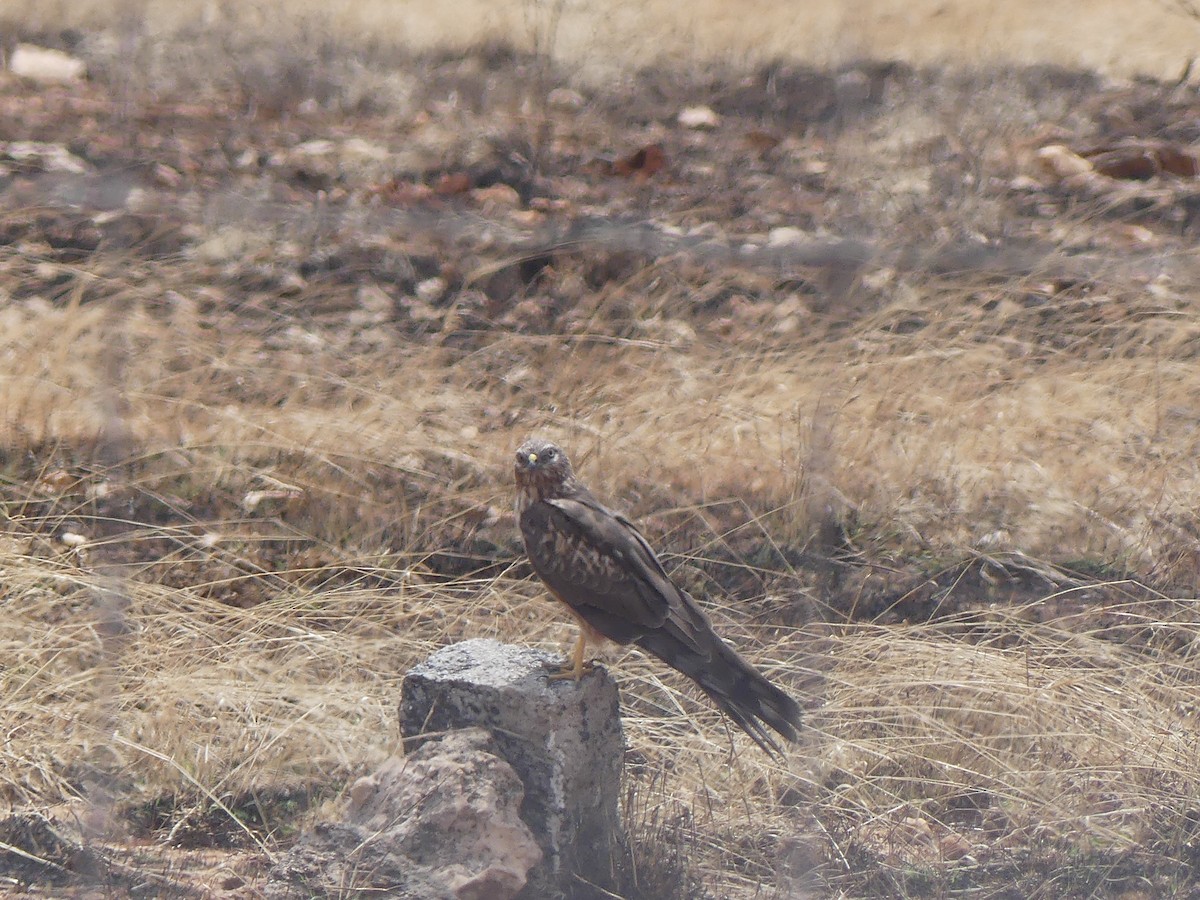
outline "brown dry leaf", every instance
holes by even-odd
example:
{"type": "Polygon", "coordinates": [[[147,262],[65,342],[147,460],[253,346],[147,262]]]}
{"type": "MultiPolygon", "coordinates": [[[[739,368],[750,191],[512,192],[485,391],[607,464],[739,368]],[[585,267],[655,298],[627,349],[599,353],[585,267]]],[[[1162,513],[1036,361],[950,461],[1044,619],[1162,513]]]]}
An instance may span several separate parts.
{"type": "Polygon", "coordinates": [[[486,207],[514,209],[520,206],[521,202],[520,194],[512,187],[503,183],[498,183],[485,187],[477,188],[471,191],[471,198],[481,205],[486,207]]]}
{"type": "Polygon", "coordinates": [[[52,469],[42,474],[37,483],[38,488],[49,493],[63,493],[75,487],[79,483],[79,479],[66,470],[60,469],[52,469]]]}
{"type": "Polygon", "coordinates": [[[386,202],[397,205],[410,205],[425,202],[434,196],[434,190],[427,185],[418,183],[412,181],[393,178],[383,184],[370,188],[369,193],[378,196],[386,202]]]}
{"type": "Polygon", "coordinates": [[[1125,180],[1148,180],[1161,172],[1160,164],[1153,154],[1145,149],[1133,147],[1114,149],[1091,156],[1091,161],[1095,171],[1108,177],[1125,180]]]}
{"type": "Polygon", "coordinates": [[[465,193],[472,188],[472,180],[470,175],[464,172],[442,174],[435,183],[433,189],[436,195],[446,196],[465,193]]]}
{"type": "Polygon", "coordinates": [[[537,210],[545,212],[569,212],[572,208],[572,204],[570,200],[563,198],[534,197],[530,200],[529,205],[532,210],[537,210]]]}
{"type": "Polygon", "coordinates": [[[525,227],[532,227],[540,224],[546,219],[546,214],[538,209],[528,209],[526,210],[513,210],[509,215],[509,220],[515,224],[525,227]]]}
{"type": "Polygon", "coordinates": [[[779,136],[763,130],[753,130],[743,136],[743,141],[748,148],[760,154],[764,154],[772,150],[780,144],[782,140],[779,136]]]}
{"type": "Polygon", "coordinates": [[[925,818],[906,816],[898,821],[879,820],[866,825],[858,830],[858,837],[883,858],[894,864],[904,865],[927,864],[936,860],[940,854],[933,828],[925,818]]]}
{"type": "Polygon", "coordinates": [[[634,153],[613,163],[611,173],[626,177],[635,177],[643,180],[651,177],[665,168],[667,163],[665,152],[660,144],[654,143],[641,148],[634,153]]]}
{"type": "Polygon", "coordinates": [[[972,846],[962,835],[951,831],[942,836],[938,841],[938,848],[943,859],[953,861],[960,859],[971,852],[972,846]]]}
{"type": "Polygon", "coordinates": [[[611,160],[600,157],[596,157],[585,162],[579,167],[579,172],[584,175],[610,175],[615,174],[616,164],[611,160]]]}
{"type": "Polygon", "coordinates": [[[1081,152],[1082,156],[1087,157],[1097,172],[1113,178],[1125,180],[1147,180],[1159,174],[1166,174],[1190,178],[1200,176],[1200,157],[1177,145],[1159,142],[1139,141],[1099,147],[1081,152]]]}
{"type": "Polygon", "coordinates": [[[1116,239],[1113,243],[1133,245],[1145,245],[1154,243],[1156,239],[1155,233],[1150,229],[1142,225],[1131,223],[1123,223],[1115,225],[1111,232],[1116,239]]]}
{"type": "Polygon", "coordinates": [[[1158,158],[1163,172],[1182,177],[1195,177],[1200,176],[1200,158],[1193,154],[1173,145],[1166,145],[1158,149],[1158,158]]]}

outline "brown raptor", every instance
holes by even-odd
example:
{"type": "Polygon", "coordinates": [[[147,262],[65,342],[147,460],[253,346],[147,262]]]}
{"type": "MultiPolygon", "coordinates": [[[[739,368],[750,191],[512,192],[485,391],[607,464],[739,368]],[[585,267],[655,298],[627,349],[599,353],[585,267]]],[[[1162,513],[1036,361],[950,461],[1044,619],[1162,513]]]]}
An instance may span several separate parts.
{"type": "Polygon", "coordinates": [[[797,741],[802,712],[796,702],[757,671],[715,633],[709,619],[689,594],[673,583],[644,537],[626,517],[605,507],[576,478],[566,454],[550,441],[534,438],[523,443],[516,453],[517,515],[529,562],[551,593],[571,611],[582,629],[569,664],[559,676],[577,679],[586,671],[584,659],[587,641],[606,638],[623,645],[634,643],[689,677],[767,753],[778,753],[779,747],[767,727],[790,741],[797,741]]]}

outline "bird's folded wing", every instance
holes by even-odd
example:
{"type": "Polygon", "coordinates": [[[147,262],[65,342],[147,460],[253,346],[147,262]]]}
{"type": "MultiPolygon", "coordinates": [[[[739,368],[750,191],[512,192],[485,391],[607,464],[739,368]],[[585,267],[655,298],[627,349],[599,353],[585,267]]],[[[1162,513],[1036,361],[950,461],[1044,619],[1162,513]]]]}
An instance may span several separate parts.
{"type": "Polygon", "coordinates": [[[657,628],[665,622],[673,605],[679,602],[680,593],[665,573],[650,547],[632,524],[593,501],[557,498],[546,501],[558,520],[550,525],[573,535],[578,559],[557,559],[552,586],[561,597],[586,615],[586,607],[593,607],[610,616],[616,616],[642,629],[657,628]]]}

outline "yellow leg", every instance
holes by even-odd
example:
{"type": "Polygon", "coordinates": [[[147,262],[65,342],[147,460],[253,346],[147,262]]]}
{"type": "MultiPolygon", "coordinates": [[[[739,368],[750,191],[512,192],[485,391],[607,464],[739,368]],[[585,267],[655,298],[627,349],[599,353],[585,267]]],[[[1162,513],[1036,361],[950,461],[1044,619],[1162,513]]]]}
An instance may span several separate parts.
{"type": "Polygon", "coordinates": [[[585,630],[581,628],[578,638],[571,655],[571,662],[559,671],[548,676],[550,680],[562,680],[569,679],[577,682],[588,672],[592,670],[592,664],[584,662],[587,640],[587,635],[585,630]]]}

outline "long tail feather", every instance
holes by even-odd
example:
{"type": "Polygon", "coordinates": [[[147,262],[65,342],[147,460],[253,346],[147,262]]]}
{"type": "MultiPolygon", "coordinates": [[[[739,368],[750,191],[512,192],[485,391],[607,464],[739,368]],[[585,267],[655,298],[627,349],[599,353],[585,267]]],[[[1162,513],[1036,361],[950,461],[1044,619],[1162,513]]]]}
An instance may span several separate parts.
{"type": "Polygon", "coordinates": [[[803,712],[797,702],[769,681],[710,630],[702,647],[685,640],[675,627],[668,623],[664,627],[638,639],[637,643],[689,677],[741,728],[768,754],[781,756],[781,750],[768,727],[790,742],[798,742],[803,712]]]}

